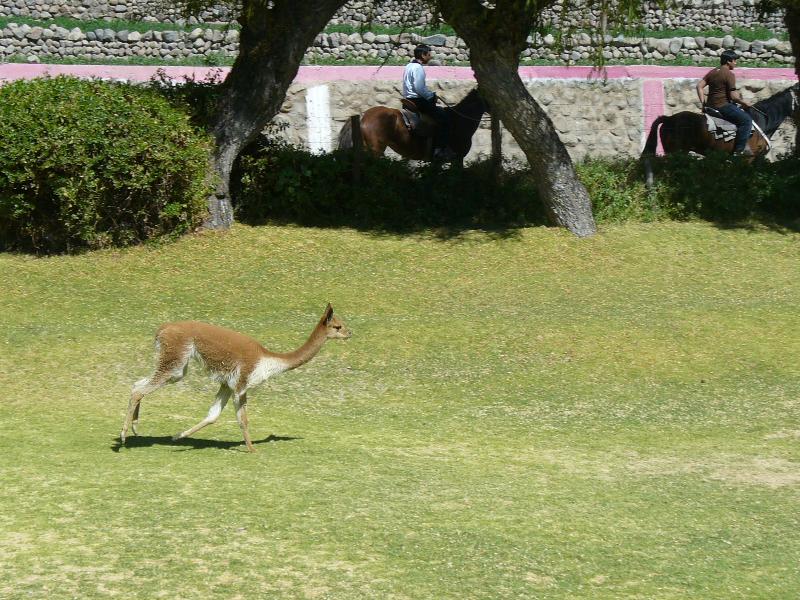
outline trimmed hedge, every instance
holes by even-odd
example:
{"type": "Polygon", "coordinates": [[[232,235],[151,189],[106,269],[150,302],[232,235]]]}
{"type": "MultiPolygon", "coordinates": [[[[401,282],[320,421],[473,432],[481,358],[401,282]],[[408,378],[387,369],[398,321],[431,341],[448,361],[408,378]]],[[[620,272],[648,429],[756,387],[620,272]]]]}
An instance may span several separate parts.
{"type": "Polygon", "coordinates": [[[411,163],[376,157],[362,152],[358,182],[354,181],[354,155],[348,151],[337,151],[330,154],[316,155],[273,139],[263,138],[240,155],[236,172],[231,180],[237,218],[248,224],[293,223],[306,226],[345,227],[401,233],[427,229],[505,229],[545,222],[545,213],[527,174],[510,168],[496,175],[489,161],[475,163],[463,168],[411,163]]]}
{"type": "Polygon", "coordinates": [[[162,236],[182,234],[198,225],[205,215],[210,140],[191,125],[185,112],[171,105],[158,92],[147,87],[67,77],[15,81],[0,88],[0,248],[49,253],[127,245],[162,236]]]}
{"type": "MultiPolygon", "coordinates": [[[[352,153],[339,151],[320,157],[267,137],[240,156],[238,174],[232,181],[238,219],[254,225],[269,222],[331,227],[344,226],[379,231],[402,232],[430,229],[459,230],[478,228],[500,230],[547,223],[530,170],[522,163],[507,162],[498,176],[489,161],[474,163],[464,168],[443,168],[432,165],[413,166],[409,163],[363,154],[359,182],[354,182],[352,153]]],[[[637,159],[589,159],[575,165],[578,176],[587,188],[598,224],[634,221],[683,220],[699,219],[733,225],[754,221],[800,228],[800,157],[786,157],[772,163],[762,159],[751,162],[724,154],[713,154],[703,159],[681,154],[654,159],[656,185],[651,191],[645,186],[642,166],[637,159]]]]}

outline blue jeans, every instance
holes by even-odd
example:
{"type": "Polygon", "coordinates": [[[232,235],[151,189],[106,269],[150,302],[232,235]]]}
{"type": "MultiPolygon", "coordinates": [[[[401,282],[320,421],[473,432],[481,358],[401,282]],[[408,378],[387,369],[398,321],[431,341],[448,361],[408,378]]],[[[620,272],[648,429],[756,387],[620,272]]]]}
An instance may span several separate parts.
{"type": "Polygon", "coordinates": [[[752,130],[752,117],[736,104],[732,103],[728,103],[718,108],[719,113],[727,120],[733,123],[737,126],[737,131],[733,152],[739,152],[744,150],[752,130]]]}

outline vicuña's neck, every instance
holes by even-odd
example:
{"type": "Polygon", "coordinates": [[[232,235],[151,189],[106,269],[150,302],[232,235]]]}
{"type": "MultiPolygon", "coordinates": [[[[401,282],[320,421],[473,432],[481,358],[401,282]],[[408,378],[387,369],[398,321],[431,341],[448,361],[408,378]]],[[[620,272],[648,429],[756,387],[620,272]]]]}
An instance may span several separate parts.
{"type": "Polygon", "coordinates": [[[284,361],[288,370],[296,368],[310,361],[320,350],[327,338],[325,327],[319,324],[312,332],[308,339],[301,347],[291,352],[283,354],[277,356],[284,361]]]}

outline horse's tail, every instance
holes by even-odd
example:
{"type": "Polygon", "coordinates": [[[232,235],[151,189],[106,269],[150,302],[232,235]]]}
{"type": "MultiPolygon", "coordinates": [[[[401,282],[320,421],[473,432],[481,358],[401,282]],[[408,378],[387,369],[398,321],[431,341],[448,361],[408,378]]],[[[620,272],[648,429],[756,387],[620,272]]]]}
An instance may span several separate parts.
{"type": "Polygon", "coordinates": [[[353,149],[353,143],[352,119],[348,118],[345,122],[343,126],[340,131],[338,139],[338,149],[353,149]]]}
{"type": "Polygon", "coordinates": [[[651,128],[642,153],[642,158],[646,155],[655,155],[657,146],[658,132],[660,125],[667,119],[666,115],[659,116],[652,124],[651,128]]]}
{"type": "Polygon", "coordinates": [[[651,159],[655,156],[658,140],[659,127],[668,118],[664,115],[660,116],[652,123],[650,131],[643,150],[641,154],[641,158],[643,162],[645,172],[646,184],[648,189],[652,188],[654,179],[653,176],[653,169],[651,159]]]}

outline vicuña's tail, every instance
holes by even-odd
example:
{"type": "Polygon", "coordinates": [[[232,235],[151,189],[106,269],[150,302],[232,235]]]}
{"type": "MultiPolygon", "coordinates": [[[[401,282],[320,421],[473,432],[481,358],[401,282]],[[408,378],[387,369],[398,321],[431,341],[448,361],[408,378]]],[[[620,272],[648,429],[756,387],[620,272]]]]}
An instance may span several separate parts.
{"type": "Polygon", "coordinates": [[[344,124],[340,131],[338,141],[338,149],[353,149],[353,144],[352,119],[347,119],[344,124]]]}
{"type": "Polygon", "coordinates": [[[667,118],[667,116],[663,115],[657,118],[652,124],[649,134],[642,152],[642,156],[647,155],[654,155],[656,151],[658,136],[658,131],[660,126],[667,118]]]}

